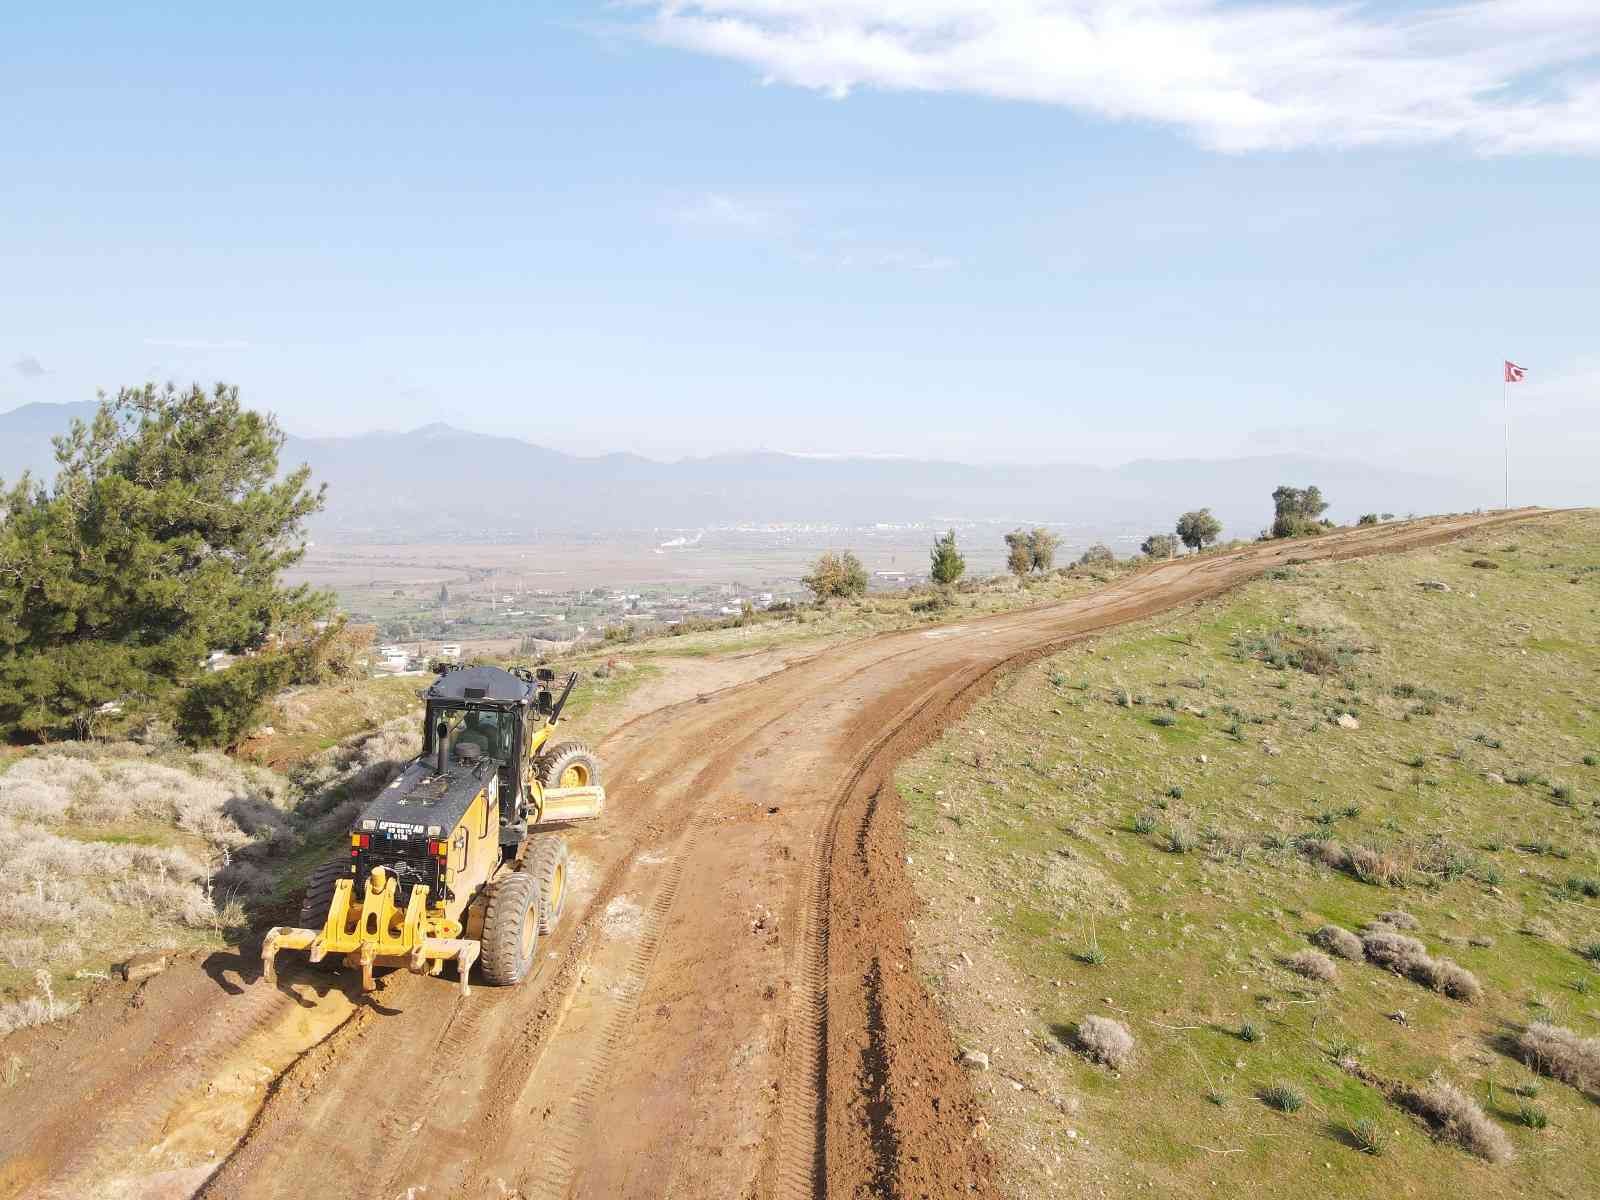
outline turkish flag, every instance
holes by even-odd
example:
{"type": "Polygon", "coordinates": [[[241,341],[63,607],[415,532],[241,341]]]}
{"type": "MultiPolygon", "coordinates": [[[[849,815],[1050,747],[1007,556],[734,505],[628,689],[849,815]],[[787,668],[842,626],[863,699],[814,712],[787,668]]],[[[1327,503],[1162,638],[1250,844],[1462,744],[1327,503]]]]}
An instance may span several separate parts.
{"type": "Polygon", "coordinates": [[[1504,360],[1504,381],[1508,383],[1523,381],[1527,369],[1508,360],[1504,360]]]}

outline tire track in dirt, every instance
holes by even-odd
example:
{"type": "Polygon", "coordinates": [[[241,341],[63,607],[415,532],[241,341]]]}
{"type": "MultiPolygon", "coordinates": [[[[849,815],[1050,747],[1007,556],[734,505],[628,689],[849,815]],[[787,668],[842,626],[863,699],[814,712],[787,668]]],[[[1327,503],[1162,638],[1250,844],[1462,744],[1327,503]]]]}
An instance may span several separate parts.
{"type": "Polygon", "coordinates": [[[691,822],[670,860],[655,892],[631,960],[619,980],[609,988],[609,1012],[600,1023],[598,1036],[570,1073],[581,1080],[553,1127],[549,1127],[540,1151],[544,1162],[529,1192],[530,1200],[559,1200],[566,1195],[577,1164],[579,1143],[588,1130],[590,1110],[615,1058],[624,1046],[627,1029],[635,1015],[651,967],[660,948],[664,929],[677,897],[688,858],[710,821],[703,815],[691,822]]]}

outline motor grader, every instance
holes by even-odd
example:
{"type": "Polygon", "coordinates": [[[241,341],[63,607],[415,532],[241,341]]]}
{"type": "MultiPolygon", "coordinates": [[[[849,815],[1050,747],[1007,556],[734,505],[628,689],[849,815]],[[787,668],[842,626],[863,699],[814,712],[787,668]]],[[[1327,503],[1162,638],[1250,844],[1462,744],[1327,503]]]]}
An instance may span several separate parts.
{"type": "Polygon", "coordinates": [[[539,937],[553,931],[563,912],[567,885],[568,849],[564,837],[546,827],[600,815],[605,802],[598,761],[587,744],[550,741],[578,677],[572,671],[557,699],[553,671],[477,667],[445,669],[426,691],[423,753],[359,813],[351,829],[348,852],[312,872],[300,915],[301,927],[273,927],[263,941],[263,977],[275,985],[274,957],[283,949],[308,950],[311,962],[338,961],[361,969],[363,988],[371,989],[375,966],[402,966],[436,976],[454,959],[463,996],[474,961],[490,985],[520,984],[535,963],[539,937]]]}

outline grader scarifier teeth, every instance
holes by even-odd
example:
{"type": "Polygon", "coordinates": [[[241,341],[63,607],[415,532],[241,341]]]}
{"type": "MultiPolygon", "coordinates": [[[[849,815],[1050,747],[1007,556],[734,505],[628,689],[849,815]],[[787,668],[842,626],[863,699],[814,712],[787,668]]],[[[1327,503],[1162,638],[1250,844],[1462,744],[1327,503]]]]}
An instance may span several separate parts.
{"type": "Polygon", "coordinates": [[[268,931],[262,947],[263,976],[270,985],[276,985],[275,958],[280,949],[308,950],[310,962],[320,962],[329,954],[342,956],[360,966],[363,990],[374,988],[373,968],[383,962],[402,962],[416,973],[439,974],[447,960],[456,959],[459,967],[459,983],[462,994],[467,995],[469,970],[479,953],[479,943],[469,939],[430,936],[430,920],[427,914],[428,887],[414,885],[404,910],[398,908],[398,881],[380,866],[370,873],[360,906],[353,905],[353,880],[339,879],[322,930],[278,926],[268,931]]]}

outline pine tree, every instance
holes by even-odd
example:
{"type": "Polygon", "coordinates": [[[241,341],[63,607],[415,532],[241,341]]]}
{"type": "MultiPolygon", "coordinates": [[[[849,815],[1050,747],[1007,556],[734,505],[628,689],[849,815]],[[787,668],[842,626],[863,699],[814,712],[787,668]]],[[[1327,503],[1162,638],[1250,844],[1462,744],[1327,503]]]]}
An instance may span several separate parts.
{"type": "Polygon", "coordinates": [[[211,392],[148,385],[104,398],[93,420],[56,439],[57,477],[49,487],[26,476],[0,495],[0,735],[44,737],[87,728],[96,709],[113,700],[131,710],[163,704],[200,675],[208,652],[259,650],[273,631],[305,626],[329,608],[326,595],[280,584],[279,574],[303,555],[303,522],[323,505],[323,489],[311,489],[306,466],[278,478],[278,454],[285,438],[272,417],[241,408],[236,389],[220,384],[211,392]]]}
{"type": "Polygon", "coordinates": [[[964,574],[966,564],[963,556],[958,551],[955,531],[949,530],[944,537],[937,538],[930,552],[930,576],[933,582],[942,586],[953,584],[964,574]]]}

